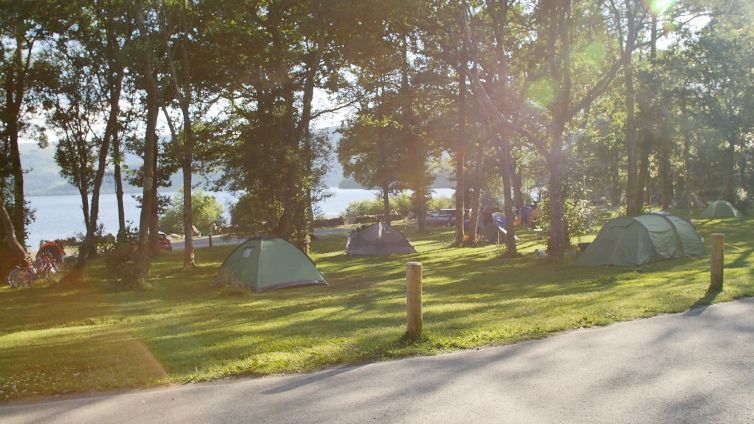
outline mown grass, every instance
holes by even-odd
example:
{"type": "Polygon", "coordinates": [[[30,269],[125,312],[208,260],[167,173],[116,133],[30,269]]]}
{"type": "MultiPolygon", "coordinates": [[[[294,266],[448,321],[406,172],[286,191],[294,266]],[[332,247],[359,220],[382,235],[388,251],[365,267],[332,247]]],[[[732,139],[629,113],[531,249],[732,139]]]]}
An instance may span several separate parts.
{"type": "Polygon", "coordinates": [[[727,238],[725,291],[708,294],[709,259],[685,259],[654,264],[640,269],[572,266],[572,257],[564,264],[553,264],[530,253],[545,246],[537,232],[520,233],[523,258],[503,259],[497,247],[450,249],[451,230],[439,229],[423,235],[407,230],[419,253],[413,255],[383,258],[356,258],[343,255],[345,236],[332,236],[315,241],[313,257],[329,281],[329,287],[309,287],[258,294],[229,292],[211,288],[210,283],[230,247],[198,250],[199,269],[188,274],[180,270],[181,252],[159,256],[154,263],[151,277],[152,291],[116,292],[109,290],[101,263],[94,263],[89,271],[91,286],[0,290],[0,401],[47,395],[139,387],[215,379],[228,376],[303,372],[338,364],[352,364],[415,355],[424,355],[543,337],[559,331],[686,310],[698,304],[754,295],[754,242],[753,219],[695,221],[705,240],[711,232],[724,232],[727,238]],[[411,344],[402,338],[405,330],[404,262],[415,259],[424,263],[424,336],[411,344]]]}

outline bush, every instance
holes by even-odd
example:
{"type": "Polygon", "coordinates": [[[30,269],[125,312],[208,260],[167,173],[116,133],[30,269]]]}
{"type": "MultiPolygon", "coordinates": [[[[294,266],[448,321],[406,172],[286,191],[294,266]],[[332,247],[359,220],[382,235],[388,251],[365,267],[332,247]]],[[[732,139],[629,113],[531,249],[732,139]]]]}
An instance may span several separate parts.
{"type": "MultiPolygon", "coordinates": [[[[588,200],[580,199],[566,199],[564,206],[564,217],[568,238],[577,237],[589,234],[592,230],[592,227],[598,222],[599,212],[588,200]]],[[[545,195],[541,204],[540,220],[544,230],[549,231],[550,226],[549,217],[549,196],[545,195]]],[[[570,244],[570,239],[566,241],[570,244]]]]}
{"type": "Polygon", "coordinates": [[[363,200],[361,201],[350,202],[342,216],[345,222],[351,224],[356,222],[357,217],[368,215],[377,215],[382,213],[382,203],[375,200],[363,200]]]}
{"type": "Polygon", "coordinates": [[[134,242],[119,242],[113,246],[105,253],[104,258],[105,268],[115,288],[128,288],[137,286],[143,280],[146,275],[146,271],[139,266],[138,255],[138,245],[134,242]]]}
{"type": "MultiPolygon", "coordinates": [[[[98,251],[93,253],[95,256],[100,253],[109,250],[116,242],[116,238],[114,235],[104,232],[104,228],[103,224],[99,224],[96,228],[94,234],[94,241],[98,251]]],[[[75,237],[64,240],[58,240],[61,244],[71,246],[78,246],[79,251],[83,247],[86,237],[85,233],[77,233],[75,237]]],[[[135,232],[135,230],[127,228],[127,231],[135,232]]]]}
{"type": "Polygon", "coordinates": [[[128,227],[126,233],[117,242],[103,245],[105,270],[110,279],[113,283],[113,287],[117,289],[144,287],[148,269],[144,269],[139,265],[138,248],[138,233],[136,229],[128,227]]]}
{"type": "MultiPolygon", "coordinates": [[[[377,199],[351,202],[343,213],[342,216],[347,224],[359,223],[376,222],[380,220],[383,213],[383,203],[379,195],[377,199]]],[[[413,216],[414,204],[413,196],[406,193],[400,193],[395,195],[390,195],[391,219],[400,219],[413,216]]],[[[427,211],[431,211],[441,209],[451,209],[455,207],[455,203],[454,199],[447,197],[438,197],[438,198],[429,199],[427,203],[427,211]]]]}
{"type": "Polygon", "coordinates": [[[455,209],[455,199],[448,197],[439,197],[430,199],[427,204],[427,211],[434,211],[442,209],[455,209]]]}
{"type": "MultiPolygon", "coordinates": [[[[222,225],[222,216],[224,208],[213,196],[200,189],[192,193],[192,221],[194,226],[202,233],[208,233],[210,225],[215,221],[222,225]]],[[[171,200],[170,205],[160,219],[160,226],[165,232],[183,234],[183,193],[181,192],[174,196],[171,200]]]]}

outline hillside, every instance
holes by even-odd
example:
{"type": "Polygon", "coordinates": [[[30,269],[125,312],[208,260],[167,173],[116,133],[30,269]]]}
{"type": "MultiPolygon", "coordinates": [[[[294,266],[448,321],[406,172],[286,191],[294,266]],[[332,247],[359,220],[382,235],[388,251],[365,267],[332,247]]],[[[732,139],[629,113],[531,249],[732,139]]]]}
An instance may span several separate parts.
{"type": "MultiPolygon", "coordinates": [[[[78,195],[76,188],[65,180],[60,174],[60,169],[54,159],[55,148],[53,144],[43,149],[32,143],[21,143],[20,148],[22,164],[27,173],[24,180],[26,195],[31,196],[66,195],[78,195]]],[[[329,139],[331,146],[328,162],[329,170],[325,176],[325,184],[329,187],[356,189],[364,188],[351,179],[344,177],[342,168],[337,159],[337,145],[341,137],[335,126],[318,130],[319,134],[325,134],[329,139]]],[[[453,186],[450,177],[452,173],[448,170],[441,170],[438,174],[432,188],[444,188],[453,186]]],[[[103,194],[115,193],[115,184],[111,169],[104,178],[102,189],[103,194]]],[[[142,159],[128,152],[125,157],[125,170],[139,168],[142,159]]],[[[180,170],[171,177],[171,186],[169,191],[178,190],[181,186],[182,174],[180,170]]],[[[124,180],[124,192],[133,194],[140,193],[142,189],[129,185],[124,180]]],[[[195,179],[197,185],[206,185],[207,180],[198,175],[195,179]]]]}

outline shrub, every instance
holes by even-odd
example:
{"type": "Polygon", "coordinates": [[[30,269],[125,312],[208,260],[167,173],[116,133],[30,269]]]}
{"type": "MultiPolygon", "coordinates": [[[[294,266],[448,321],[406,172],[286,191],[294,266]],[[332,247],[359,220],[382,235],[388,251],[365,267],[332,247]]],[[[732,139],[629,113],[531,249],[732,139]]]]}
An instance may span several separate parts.
{"type": "MultiPolygon", "coordinates": [[[[198,190],[192,193],[192,221],[194,226],[202,233],[208,233],[210,225],[214,222],[222,223],[223,206],[211,195],[202,190],[198,190]]],[[[181,191],[171,199],[169,206],[160,219],[160,226],[165,232],[183,234],[183,194],[181,191]]]]}
{"type": "Polygon", "coordinates": [[[102,245],[104,259],[105,269],[115,289],[124,289],[141,287],[145,289],[145,280],[149,269],[145,269],[139,264],[138,249],[138,233],[136,229],[128,226],[126,231],[117,242],[102,245]]]}
{"type": "Polygon", "coordinates": [[[442,197],[433,198],[428,201],[427,206],[427,211],[434,211],[442,209],[455,209],[455,199],[449,197],[441,196],[442,197]]]}
{"type": "MultiPolygon", "coordinates": [[[[597,223],[599,216],[599,212],[589,201],[582,199],[566,199],[564,206],[564,218],[568,237],[569,235],[568,245],[571,237],[579,237],[590,233],[593,226],[597,223]]],[[[541,204],[540,221],[544,230],[549,231],[550,226],[549,217],[549,196],[545,195],[541,204]]]]}
{"type": "MultiPolygon", "coordinates": [[[[370,217],[372,218],[359,220],[366,222],[377,222],[383,214],[383,204],[381,198],[377,197],[376,199],[351,202],[343,213],[342,216],[346,223],[352,224],[362,222],[357,222],[357,217],[370,217]]],[[[407,193],[401,193],[390,196],[391,215],[392,219],[401,219],[405,217],[412,217],[414,209],[414,201],[413,196],[407,193]]],[[[431,211],[441,209],[451,209],[455,207],[454,199],[447,197],[440,197],[428,200],[426,210],[431,211]]]]}
{"type": "Polygon", "coordinates": [[[130,241],[116,243],[104,255],[105,268],[113,284],[116,289],[127,288],[134,288],[142,283],[146,275],[146,271],[141,268],[138,258],[138,247],[137,243],[130,241]]]}

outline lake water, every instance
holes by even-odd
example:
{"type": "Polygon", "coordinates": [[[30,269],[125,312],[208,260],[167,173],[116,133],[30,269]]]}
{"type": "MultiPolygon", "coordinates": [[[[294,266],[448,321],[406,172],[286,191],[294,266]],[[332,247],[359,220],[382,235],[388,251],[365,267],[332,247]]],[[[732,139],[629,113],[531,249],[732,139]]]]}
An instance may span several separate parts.
{"type": "MultiPolygon", "coordinates": [[[[29,227],[29,239],[27,243],[33,247],[38,247],[40,240],[66,238],[81,233],[85,231],[80,197],[75,195],[64,196],[36,196],[26,198],[30,203],[30,207],[35,210],[36,219],[29,227]]],[[[331,188],[332,195],[318,204],[320,211],[328,217],[339,216],[346,208],[350,202],[374,199],[379,191],[373,190],[331,188]]],[[[101,195],[99,219],[103,225],[106,233],[116,233],[118,228],[117,200],[114,194],[101,195]]],[[[135,199],[130,195],[124,195],[124,201],[125,217],[127,222],[138,224],[140,209],[135,199]]],[[[233,203],[238,198],[231,193],[215,191],[212,195],[225,206],[226,220],[228,216],[228,205],[233,203]]],[[[454,189],[434,189],[434,195],[449,197],[454,194],[454,189]]]]}

